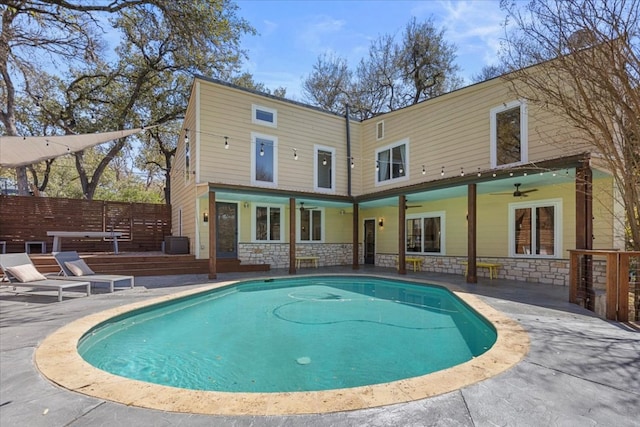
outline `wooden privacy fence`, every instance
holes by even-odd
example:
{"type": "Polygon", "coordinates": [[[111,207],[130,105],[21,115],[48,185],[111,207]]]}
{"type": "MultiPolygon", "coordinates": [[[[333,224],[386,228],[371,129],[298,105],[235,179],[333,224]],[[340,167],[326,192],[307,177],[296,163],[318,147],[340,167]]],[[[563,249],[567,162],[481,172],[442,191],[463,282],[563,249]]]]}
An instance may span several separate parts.
{"type": "MultiPolygon", "coordinates": [[[[139,252],[160,251],[165,237],[171,235],[171,207],[167,205],[85,200],[22,196],[10,196],[0,195],[0,240],[5,242],[7,252],[25,252],[25,242],[45,242],[48,252],[53,245],[53,237],[46,236],[48,231],[119,232],[123,234],[118,240],[120,251],[139,252]]],[[[76,250],[80,252],[112,252],[112,243],[110,239],[79,239],[75,240],[70,238],[63,241],[62,250],[76,250]]]]}
{"type": "Polygon", "coordinates": [[[570,302],[582,305],[591,310],[596,311],[596,304],[597,294],[594,282],[599,278],[604,282],[605,302],[604,313],[598,313],[610,320],[627,321],[640,321],[640,251],[590,250],[570,250],[570,281],[569,298],[570,302]],[[594,274],[594,258],[604,258],[605,267],[603,275],[594,274]]]}

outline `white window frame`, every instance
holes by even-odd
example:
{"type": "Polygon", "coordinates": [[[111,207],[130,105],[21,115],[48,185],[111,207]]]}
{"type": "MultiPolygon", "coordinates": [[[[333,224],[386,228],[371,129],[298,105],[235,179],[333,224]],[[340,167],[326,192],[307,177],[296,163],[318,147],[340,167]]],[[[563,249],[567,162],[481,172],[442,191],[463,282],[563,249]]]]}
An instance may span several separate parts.
{"type": "Polygon", "coordinates": [[[441,256],[446,255],[446,211],[434,211],[430,212],[419,213],[406,215],[405,220],[416,219],[421,219],[421,230],[422,234],[421,239],[422,252],[406,252],[407,238],[408,231],[405,223],[405,234],[404,238],[405,252],[412,255],[417,254],[429,256],[441,256]],[[440,252],[424,252],[424,218],[440,218],[440,252]]]}
{"type": "Polygon", "coordinates": [[[563,245],[562,236],[563,230],[562,226],[563,220],[562,203],[562,199],[548,199],[546,200],[539,200],[528,202],[519,202],[509,203],[508,222],[509,256],[515,258],[561,258],[561,254],[563,245]],[[536,208],[541,207],[547,207],[554,206],[554,255],[536,254],[537,250],[534,237],[536,233],[534,216],[532,214],[532,241],[531,254],[520,254],[516,253],[515,230],[515,213],[517,209],[531,209],[534,213],[536,208]]]}
{"type": "MultiPolygon", "coordinates": [[[[309,209],[305,208],[305,210],[312,211],[321,211],[321,240],[301,240],[301,213],[299,209],[297,210],[296,215],[296,242],[303,244],[311,244],[324,243],[325,239],[326,227],[325,228],[326,221],[326,217],[324,208],[318,207],[319,208],[309,209]]],[[[310,232],[310,237],[312,234],[310,232]]]]}
{"type": "Polygon", "coordinates": [[[252,104],[252,123],[256,124],[270,127],[277,128],[277,110],[272,108],[267,107],[255,104],[252,104]],[[257,117],[257,113],[259,110],[273,114],[273,121],[262,120],[257,117]]]}
{"type": "Polygon", "coordinates": [[[376,122],[376,140],[380,140],[384,139],[385,131],[385,125],[384,120],[383,120],[376,122]]]}
{"type": "Polygon", "coordinates": [[[516,100],[491,109],[490,112],[490,160],[492,168],[506,168],[526,163],[528,162],[528,109],[526,101],[522,100],[516,100]],[[502,112],[512,109],[517,107],[520,107],[520,147],[521,157],[519,162],[502,165],[497,165],[497,115],[502,112]]]}
{"type": "MultiPolygon", "coordinates": [[[[392,150],[403,145],[405,146],[405,155],[404,176],[393,178],[390,172],[390,179],[388,180],[379,181],[379,177],[378,168],[374,168],[374,178],[375,186],[387,185],[390,184],[409,180],[410,173],[409,169],[410,149],[410,140],[407,138],[388,145],[376,149],[375,156],[376,163],[380,168],[385,166],[379,161],[379,154],[384,151],[390,151],[390,158],[392,163],[392,150]]],[[[391,162],[388,166],[391,167],[391,162]]]]}
{"type": "Polygon", "coordinates": [[[259,203],[251,204],[251,238],[253,243],[284,243],[284,226],[285,206],[279,204],[259,203]],[[257,208],[267,208],[267,229],[268,239],[265,240],[257,239],[257,208]],[[276,209],[280,209],[280,239],[276,240],[271,240],[270,231],[271,229],[270,224],[271,218],[270,213],[271,209],[276,209]]]}
{"type": "Polygon", "coordinates": [[[254,185],[264,187],[277,187],[278,183],[278,138],[274,136],[253,132],[251,134],[251,183],[254,185]],[[256,179],[256,170],[257,152],[256,154],[257,139],[263,139],[272,141],[273,145],[273,182],[264,181],[256,179]]]}
{"type": "Polygon", "coordinates": [[[318,145],[314,145],[314,191],[318,192],[327,193],[336,193],[336,150],[335,148],[318,145]],[[320,151],[323,151],[331,153],[331,188],[319,187],[318,180],[319,171],[320,151]]]}

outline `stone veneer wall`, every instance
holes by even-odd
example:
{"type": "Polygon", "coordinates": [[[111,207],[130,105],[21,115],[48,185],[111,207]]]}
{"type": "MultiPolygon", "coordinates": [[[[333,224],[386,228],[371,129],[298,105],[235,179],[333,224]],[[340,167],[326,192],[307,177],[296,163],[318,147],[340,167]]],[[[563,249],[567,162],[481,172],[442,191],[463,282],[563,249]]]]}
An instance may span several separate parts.
{"type": "MultiPolygon", "coordinates": [[[[270,243],[239,243],[238,248],[238,257],[244,264],[270,264],[271,269],[289,268],[289,243],[278,244],[270,243]]],[[[296,243],[296,253],[301,256],[317,256],[319,266],[331,266],[352,265],[352,244],[304,244],[296,243]]]]}
{"type": "MultiPolygon", "coordinates": [[[[488,262],[502,264],[498,271],[498,278],[518,281],[542,283],[563,286],[569,286],[569,259],[529,258],[497,258],[479,257],[477,262],[488,262]]],[[[238,248],[238,257],[244,264],[270,264],[271,269],[281,269],[289,267],[289,243],[239,243],[238,248]]],[[[352,265],[352,246],[348,244],[296,244],[296,253],[301,256],[319,256],[319,266],[333,266],[352,265]]],[[[410,257],[423,257],[422,271],[460,275],[464,275],[465,267],[462,263],[467,257],[443,256],[431,256],[410,254],[410,257]]],[[[605,279],[605,262],[594,259],[593,264],[594,286],[597,290],[604,289],[605,279]]],[[[378,253],[375,260],[376,266],[392,268],[396,268],[397,255],[378,253]]],[[[489,278],[488,268],[477,268],[478,277],[489,278]]],[[[359,246],[360,264],[364,264],[362,245],[359,246]]]]}
{"type": "MultiPolygon", "coordinates": [[[[564,286],[569,286],[569,259],[517,258],[498,258],[478,257],[477,262],[483,262],[496,263],[502,265],[498,270],[498,278],[519,281],[543,283],[564,286]]],[[[412,254],[409,256],[423,258],[422,271],[463,275],[467,266],[460,264],[468,259],[464,257],[429,256],[412,254]]],[[[395,268],[397,255],[393,254],[376,254],[376,265],[395,268]]],[[[477,276],[489,278],[489,269],[477,267],[477,276]]],[[[596,267],[594,265],[594,275],[599,274],[595,271],[596,267]]],[[[406,265],[409,270],[410,265],[406,265]]]]}

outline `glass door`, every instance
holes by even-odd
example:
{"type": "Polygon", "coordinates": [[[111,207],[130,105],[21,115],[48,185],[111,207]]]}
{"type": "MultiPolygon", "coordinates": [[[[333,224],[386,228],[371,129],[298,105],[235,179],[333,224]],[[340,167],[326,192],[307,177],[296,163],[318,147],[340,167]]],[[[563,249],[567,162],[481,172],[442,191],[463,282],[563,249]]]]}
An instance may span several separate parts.
{"type": "Polygon", "coordinates": [[[217,232],[216,239],[216,244],[217,258],[237,258],[237,204],[233,203],[216,202],[216,210],[217,214],[216,223],[216,228],[217,232]]]}
{"type": "Polygon", "coordinates": [[[364,263],[374,265],[375,263],[375,220],[365,220],[364,225],[364,263]]]}

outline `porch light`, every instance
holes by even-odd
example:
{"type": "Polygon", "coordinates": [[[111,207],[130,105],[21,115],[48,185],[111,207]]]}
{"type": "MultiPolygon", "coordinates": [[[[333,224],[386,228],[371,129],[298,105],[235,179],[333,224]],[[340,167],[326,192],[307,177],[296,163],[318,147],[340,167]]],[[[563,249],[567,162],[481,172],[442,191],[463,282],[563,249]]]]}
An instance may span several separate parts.
{"type": "Polygon", "coordinates": [[[422,165],[422,175],[425,175],[426,174],[426,170],[425,165],[422,165]]]}
{"type": "Polygon", "coordinates": [[[185,129],[185,135],[184,140],[185,144],[189,145],[189,129],[185,129]]]}
{"type": "Polygon", "coordinates": [[[383,227],[384,225],[384,218],[379,218],[379,223],[378,223],[380,227],[383,227]]]}
{"type": "Polygon", "coordinates": [[[204,211],[203,216],[203,222],[208,222],[209,220],[209,216],[208,211],[204,211]]]}
{"type": "Polygon", "coordinates": [[[225,149],[229,149],[228,137],[226,135],[224,138],[225,142],[225,146],[224,147],[225,149]]]}

